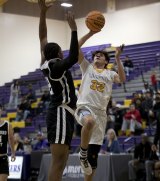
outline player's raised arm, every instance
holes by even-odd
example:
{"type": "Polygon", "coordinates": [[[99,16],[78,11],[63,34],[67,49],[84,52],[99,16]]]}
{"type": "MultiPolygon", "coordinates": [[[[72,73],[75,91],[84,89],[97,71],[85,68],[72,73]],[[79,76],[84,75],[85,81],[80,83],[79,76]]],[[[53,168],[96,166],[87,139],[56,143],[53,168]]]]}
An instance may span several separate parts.
{"type": "Polygon", "coordinates": [[[125,72],[122,64],[120,58],[120,56],[123,50],[122,51],[122,47],[123,45],[120,47],[116,48],[116,52],[115,57],[118,69],[118,76],[115,76],[114,81],[116,83],[120,83],[121,81],[121,83],[125,82],[126,78],[125,72]]]}
{"type": "Polygon", "coordinates": [[[44,48],[47,43],[47,29],[46,18],[46,14],[47,10],[51,7],[53,3],[46,3],[45,0],[38,0],[38,2],[40,9],[40,14],[39,29],[39,35],[40,43],[41,59],[41,66],[44,63],[45,59],[43,53],[44,48]]]}
{"type": "Polygon", "coordinates": [[[84,58],[83,52],[81,50],[82,45],[90,38],[96,33],[97,33],[99,32],[94,32],[90,30],[90,31],[81,38],[78,43],[79,45],[79,55],[78,64],[81,64],[84,58]]]}
{"type": "Polygon", "coordinates": [[[49,61],[49,66],[52,71],[52,76],[61,77],[64,72],[65,71],[72,67],[72,66],[78,62],[79,48],[78,44],[77,27],[74,17],[74,15],[70,12],[69,11],[66,15],[67,20],[70,28],[71,30],[71,41],[70,45],[69,54],[67,58],[63,59],[60,60],[62,61],[57,61],[55,65],[54,60],[49,61]]]}
{"type": "Polygon", "coordinates": [[[72,12],[68,12],[66,15],[67,21],[69,26],[71,30],[71,41],[70,46],[68,60],[70,61],[67,63],[71,64],[68,66],[71,66],[75,64],[76,62],[77,64],[78,58],[78,38],[77,31],[77,27],[74,15],[72,12]]]}

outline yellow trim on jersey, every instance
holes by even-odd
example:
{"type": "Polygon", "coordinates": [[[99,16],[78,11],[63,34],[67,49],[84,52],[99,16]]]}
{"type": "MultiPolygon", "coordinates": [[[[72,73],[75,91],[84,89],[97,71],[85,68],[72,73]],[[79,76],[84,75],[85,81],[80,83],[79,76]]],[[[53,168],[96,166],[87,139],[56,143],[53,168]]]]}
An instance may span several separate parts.
{"type": "Polygon", "coordinates": [[[99,73],[101,73],[106,69],[102,68],[104,69],[99,69],[93,66],[93,68],[99,73]]]}

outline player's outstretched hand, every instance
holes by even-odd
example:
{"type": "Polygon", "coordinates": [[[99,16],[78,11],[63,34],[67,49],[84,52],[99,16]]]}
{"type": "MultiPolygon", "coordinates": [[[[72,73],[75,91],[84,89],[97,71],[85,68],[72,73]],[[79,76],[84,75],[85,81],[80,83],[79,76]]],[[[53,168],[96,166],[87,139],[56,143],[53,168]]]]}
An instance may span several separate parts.
{"type": "Polygon", "coordinates": [[[12,154],[11,156],[11,160],[13,163],[16,159],[16,158],[15,154],[12,154]]]}
{"type": "Polygon", "coordinates": [[[71,30],[73,31],[77,31],[77,26],[75,21],[74,14],[73,13],[69,11],[68,13],[67,11],[66,18],[67,20],[71,30]]]}
{"type": "Polygon", "coordinates": [[[54,4],[52,2],[48,3],[45,2],[45,0],[38,0],[39,8],[40,6],[41,11],[46,11],[54,4]]]}
{"type": "Polygon", "coordinates": [[[116,48],[116,51],[115,56],[116,60],[119,60],[120,58],[121,53],[122,54],[124,46],[124,44],[120,45],[122,46],[116,48]]]}

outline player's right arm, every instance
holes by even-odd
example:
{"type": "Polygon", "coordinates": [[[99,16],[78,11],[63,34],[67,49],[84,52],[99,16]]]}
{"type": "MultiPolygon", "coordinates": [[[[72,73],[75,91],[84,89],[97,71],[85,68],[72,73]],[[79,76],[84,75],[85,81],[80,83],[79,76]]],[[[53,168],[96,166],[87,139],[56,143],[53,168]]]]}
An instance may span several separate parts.
{"type": "Polygon", "coordinates": [[[11,154],[12,152],[11,156],[11,160],[14,161],[16,157],[15,156],[14,143],[13,131],[12,127],[10,123],[7,124],[9,124],[9,128],[8,137],[9,143],[11,150],[11,154]]]}
{"type": "Polygon", "coordinates": [[[84,55],[82,51],[81,50],[82,45],[90,38],[96,33],[98,32],[96,32],[90,31],[82,37],[79,41],[78,43],[79,45],[79,55],[78,64],[80,65],[84,59],[84,55]]]}
{"type": "Polygon", "coordinates": [[[47,3],[46,5],[45,0],[38,0],[39,5],[40,9],[40,14],[39,29],[39,37],[40,43],[41,59],[41,65],[45,62],[45,58],[43,53],[45,45],[46,45],[48,41],[47,40],[47,30],[46,17],[46,13],[50,6],[51,8],[52,4],[53,3],[47,3]]]}

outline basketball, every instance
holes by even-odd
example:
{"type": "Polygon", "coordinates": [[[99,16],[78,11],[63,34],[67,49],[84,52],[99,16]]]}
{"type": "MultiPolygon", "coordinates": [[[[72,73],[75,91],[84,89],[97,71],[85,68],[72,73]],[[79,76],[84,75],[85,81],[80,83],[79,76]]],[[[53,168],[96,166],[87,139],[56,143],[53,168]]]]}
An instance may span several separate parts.
{"type": "Polygon", "coordinates": [[[98,32],[99,31],[104,27],[105,23],[105,18],[101,12],[97,11],[91,11],[87,16],[85,20],[86,25],[88,28],[89,29],[94,32],[98,32]]]}

